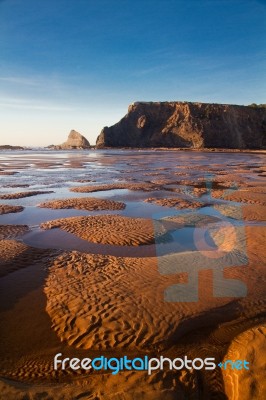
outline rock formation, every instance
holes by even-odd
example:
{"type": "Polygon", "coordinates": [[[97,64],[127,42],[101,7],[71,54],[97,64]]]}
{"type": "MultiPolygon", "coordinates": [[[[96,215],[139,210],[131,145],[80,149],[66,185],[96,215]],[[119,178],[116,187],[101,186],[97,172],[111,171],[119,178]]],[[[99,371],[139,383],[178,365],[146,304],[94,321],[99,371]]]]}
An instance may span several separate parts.
{"type": "Polygon", "coordinates": [[[170,147],[201,148],[259,149],[266,148],[266,107],[260,107],[218,104],[180,102],[135,102],[129,106],[127,115],[113,126],[104,128],[98,137],[96,143],[97,147],[170,147]]]}
{"type": "Polygon", "coordinates": [[[68,137],[67,141],[60,145],[56,145],[56,146],[53,145],[49,146],[49,148],[66,150],[69,149],[85,149],[90,147],[90,144],[88,140],[78,132],[74,130],[71,130],[68,136],[68,137]]]}
{"type": "Polygon", "coordinates": [[[0,150],[24,150],[25,148],[20,146],[4,145],[0,145],[0,150]]]}

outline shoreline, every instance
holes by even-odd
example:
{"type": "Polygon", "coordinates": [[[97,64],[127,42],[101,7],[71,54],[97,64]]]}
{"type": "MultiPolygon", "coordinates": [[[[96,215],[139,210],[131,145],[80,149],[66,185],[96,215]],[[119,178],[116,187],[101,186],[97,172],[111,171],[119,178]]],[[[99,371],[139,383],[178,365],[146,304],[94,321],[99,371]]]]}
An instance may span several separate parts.
{"type": "Polygon", "coordinates": [[[225,152],[232,153],[243,153],[266,154],[266,149],[245,149],[223,148],[195,148],[167,147],[124,147],[126,146],[118,147],[120,146],[115,147],[103,146],[96,147],[96,145],[93,145],[88,148],[79,148],[73,149],[75,148],[63,149],[58,148],[38,147],[29,147],[11,146],[7,146],[10,148],[1,148],[5,146],[0,146],[0,151],[17,151],[15,152],[24,151],[54,151],[67,152],[69,151],[74,152],[81,151],[86,152],[92,150],[122,150],[145,151],[178,151],[183,152],[181,151],[188,152],[204,152],[227,153],[225,152]]]}
{"type": "Polygon", "coordinates": [[[131,356],[152,356],[201,358],[214,357],[217,364],[238,354],[238,358],[252,360],[252,376],[258,388],[264,376],[260,368],[263,351],[262,341],[266,317],[265,288],[265,237],[266,191],[264,180],[266,166],[260,153],[217,152],[212,156],[206,151],[180,152],[179,158],[167,148],[158,152],[145,148],[146,156],[135,150],[96,152],[88,158],[85,151],[78,151],[72,160],[74,150],[51,154],[45,150],[42,155],[3,156],[0,165],[4,172],[12,168],[17,174],[3,176],[4,183],[0,190],[5,214],[0,216],[1,250],[0,263],[4,276],[0,277],[1,293],[1,317],[4,323],[1,333],[1,352],[2,356],[0,388],[4,399],[16,400],[25,396],[41,399],[43,391],[53,399],[92,397],[107,387],[114,397],[145,393],[145,399],[158,400],[167,393],[169,400],[186,395],[197,397],[202,392],[205,397],[228,396],[234,389],[241,396],[248,391],[249,378],[240,371],[239,382],[234,382],[219,367],[212,371],[176,371],[167,369],[156,371],[150,376],[140,371],[124,371],[113,377],[110,371],[89,373],[53,371],[53,358],[56,353],[63,353],[64,357],[131,356]],[[170,288],[182,287],[183,296],[195,294],[195,287],[188,285],[188,276],[198,277],[197,298],[174,299],[170,288]],[[247,292],[233,296],[231,282],[242,282],[241,290],[246,286],[247,292]],[[210,189],[204,177],[208,172],[213,175],[210,189]],[[223,257],[221,263],[210,257],[215,252],[223,257]],[[222,296],[216,296],[214,291],[222,287],[225,291],[222,296]],[[209,235],[202,248],[203,232],[209,235]],[[15,206],[20,208],[17,213],[11,213],[15,206]],[[247,339],[252,338],[252,344],[246,344],[247,339]]]}

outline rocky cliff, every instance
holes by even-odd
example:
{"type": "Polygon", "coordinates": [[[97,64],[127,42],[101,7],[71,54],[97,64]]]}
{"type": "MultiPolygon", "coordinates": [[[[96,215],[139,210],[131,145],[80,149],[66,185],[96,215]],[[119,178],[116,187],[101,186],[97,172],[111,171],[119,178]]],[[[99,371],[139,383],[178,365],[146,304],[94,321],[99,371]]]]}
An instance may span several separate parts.
{"type": "Polygon", "coordinates": [[[220,148],[257,149],[266,148],[266,108],[260,107],[218,104],[179,102],[135,102],[129,106],[127,114],[116,124],[110,127],[105,127],[97,138],[96,147],[175,147],[198,148],[220,148]]]}
{"type": "Polygon", "coordinates": [[[60,145],[53,145],[49,146],[49,148],[60,149],[64,150],[71,149],[85,149],[90,147],[90,144],[88,140],[78,132],[74,130],[71,130],[68,136],[68,137],[67,141],[60,145]]]}

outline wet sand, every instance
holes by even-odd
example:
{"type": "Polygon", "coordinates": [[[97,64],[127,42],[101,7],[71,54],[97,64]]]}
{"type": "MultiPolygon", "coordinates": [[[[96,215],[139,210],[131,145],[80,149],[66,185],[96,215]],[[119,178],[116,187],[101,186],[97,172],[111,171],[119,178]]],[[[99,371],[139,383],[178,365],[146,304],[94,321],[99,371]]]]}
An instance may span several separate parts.
{"type": "Polygon", "coordinates": [[[24,197],[35,196],[41,194],[45,194],[53,192],[51,191],[29,191],[27,192],[21,192],[9,194],[6,194],[0,195],[0,199],[8,200],[9,199],[19,199],[24,197]]]}
{"type": "Polygon", "coordinates": [[[1,362],[0,399],[152,399],[265,399],[266,275],[265,270],[266,213],[264,175],[266,157],[260,154],[113,150],[81,152],[19,152],[0,157],[0,167],[4,181],[0,194],[5,212],[21,208],[16,214],[0,215],[0,272],[1,362]],[[154,371],[151,376],[142,371],[124,371],[116,375],[106,372],[55,371],[52,364],[53,356],[59,352],[72,357],[92,357],[153,356],[202,358],[214,357],[217,364],[228,359],[247,359],[250,363],[251,371],[213,370],[154,371]],[[37,225],[31,222],[30,214],[39,207],[47,209],[45,221],[37,225]],[[70,217],[67,212],[72,209],[84,211],[84,215],[70,217]],[[63,214],[57,219],[51,218],[53,209],[60,209],[63,214]],[[27,225],[20,222],[27,214],[27,225]],[[83,250],[73,250],[80,245],[83,250]]]}
{"type": "Polygon", "coordinates": [[[92,211],[101,210],[121,210],[126,207],[125,203],[106,200],[94,198],[74,198],[70,199],[58,200],[42,203],[38,207],[57,209],[75,209],[92,211]]]}
{"type": "Polygon", "coordinates": [[[29,227],[26,225],[0,225],[0,240],[5,239],[11,239],[17,236],[20,236],[29,231],[29,227]]]}
{"type": "Polygon", "coordinates": [[[153,202],[159,205],[169,207],[173,207],[179,209],[190,209],[202,207],[205,204],[199,202],[191,201],[179,198],[174,198],[170,197],[165,199],[164,198],[160,199],[154,198],[149,198],[144,201],[149,202],[153,202]]]}
{"type": "Polygon", "coordinates": [[[4,214],[20,212],[23,211],[24,208],[22,206],[18,206],[4,205],[0,204],[0,215],[4,214]]]}
{"type": "Polygon", "coordinates": [[[163,225],[154,232],[154,226],[152,220],[137,218],[132,218],[115,215],[103,215],[99,216],[77,217],[49,221],[40,225],[41,229],[48,229],[59,228],[74,234],[79,237],[94,243],[98,243],[110,245],[127,246],[136,246],[155,243],[156,237],[161,237],[167,232],[163,229],[163,225]]]}

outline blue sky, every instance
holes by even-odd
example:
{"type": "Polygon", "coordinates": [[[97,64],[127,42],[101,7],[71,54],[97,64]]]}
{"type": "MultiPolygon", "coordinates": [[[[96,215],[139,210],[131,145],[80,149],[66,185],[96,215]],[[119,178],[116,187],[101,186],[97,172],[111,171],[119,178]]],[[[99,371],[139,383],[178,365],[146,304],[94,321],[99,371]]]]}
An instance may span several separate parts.
{"type": "Polygon", "coordinates": [[[211,102],[240,104],[265,103],[266,83],[266,0],[74,0],[0,0],[0,121],[1,125],[0,144],[11,144],[39,146],[62,143],[71,129],[75,129],[86,136],[92,144],[103,127],[118,122],[127,111],[128,104],[134,101],[165,101],[170,100],[211,102]]]}

